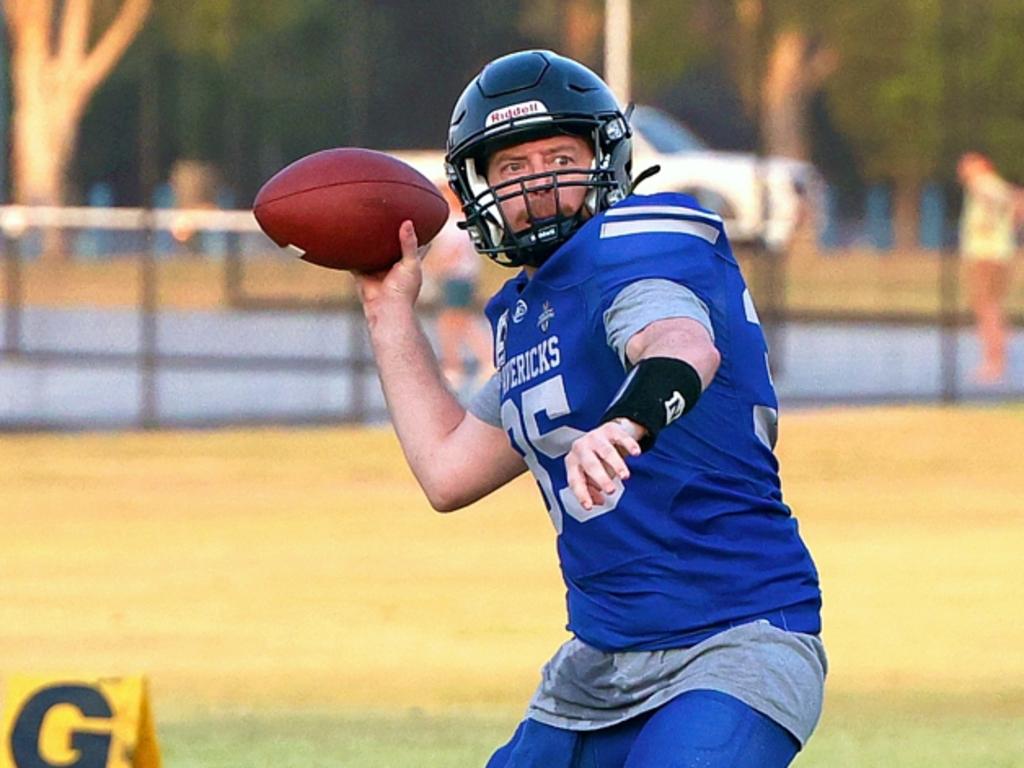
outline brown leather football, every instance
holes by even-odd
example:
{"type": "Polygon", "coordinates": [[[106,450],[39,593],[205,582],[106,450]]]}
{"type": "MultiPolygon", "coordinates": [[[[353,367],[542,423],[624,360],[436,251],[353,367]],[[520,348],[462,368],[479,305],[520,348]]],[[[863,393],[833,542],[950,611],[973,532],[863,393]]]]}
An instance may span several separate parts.
{"type": "Polygon", "coordinates": [[[304,252],[302,260],[333,269],[372,272],[387,268],[401,258],[398,229],[404,220],[413,221],[420,245],[430,241],[444,225],[450,209],[440,191],[424,176],[407,164],[387,154],[362,148],[336,148],[317,152],[297,160],[277,173],[262,186],[253,204],[254,215],[264,232],[281,247],[292,246],[304,252]]]}

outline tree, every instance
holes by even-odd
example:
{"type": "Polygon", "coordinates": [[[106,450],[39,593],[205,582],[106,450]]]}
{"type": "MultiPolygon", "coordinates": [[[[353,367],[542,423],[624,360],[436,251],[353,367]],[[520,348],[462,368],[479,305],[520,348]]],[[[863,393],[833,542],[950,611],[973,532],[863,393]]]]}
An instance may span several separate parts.
{"type": "Polygon", "coordinates": [[[959,154],[967,150],[981,151],[991,156],[999,170],[1019,183],[1024,181],[1024,69],[1020,65],[1020,41],[1024,32],[1024,6],[1017,0],[990,0],[986,3],[965,5],[948,0],[940,0],[942,8],[942,34],[940,60],[943,113],[941,123],[946,134],[943,169],[947,178],[951,177],[959,154]]]}
{"type": "Polygon", "coordinates": [[[773,39],[762,83],[761,100],[762,142],[767,154],[810,160],[808,118],[811,100],[827,79],[837,69],[838,58],[833,48],[821,45],[800,28],[787,28],[778,32],[773,39]]]}
{"type": "Polygon", "coordinates": [[[517,4],[486,2],[449,3],[444,0],[302,0],[298,2],[254,3],[249,0],[155,0],[154,29],[162,38],[169,104],[163,104],[162,141],[163,158],[200,160],[216,167],[239,201],[251,200],[260,183],[285,164],[311,152],[331,146],[354,145],[382,149],[443,147],[451,110],[463,86],[486,61],[503,52],[537,43],[517,28],[517,4]]]}
{"type": "Polygon", "coordinates": [[[140,31],[150,10],[152,0],[123,0],[101,33],[93,34],[93,28],[103,9],[95,6],[92,0],[3,0],[12,46],[11,68],[14,102],[12,140],[14,200],[21,203],[58,205],[65,202],[67,175],[83,113],[93,93],[108,75],[140,31]]]}
{"type": "Polygon", "coordinates": [[[770,154],[809,159],[810,134],[808,116],[811,100],[838,66],[838,55],[822,26],[827,14],[819,0],[735,0],[726,3],[720,0],[643,0],[635,4],[637,37],[636,75],[646,88],[691,74],[722,71],[713,78],[718,87],[730,80],[743,99],[747,119],[760,123],[763,150],[770,154]]]}
{"type": "Polygon", "coordinates": [[[748,104],[759,120],[762,148],[766,154],[810,160],[810,139],[809,116],[811,101],[838,67],[839,57],[833,42],[823,28],[829,4],[804,0],[777,0],[770,5],[764,0],[737,0],[732,7],[734,21],[731,36],[738,81],[748,104]]]}
{"type": "Polygon", "coordinates": [[[842,53],[844,66],[829,83],[828,95],[831,108],[857,152],[863,172],[869,181],[892,185],[894,234],[898,250],[916,247],[919,198],[923,183],[942,168],[945,134],[943,73],[945,52],[941,42],[941,10],[939,0],[921,0],[893,3],[886,0],[865,0],[836,10],[834,33],[842,53]]]}

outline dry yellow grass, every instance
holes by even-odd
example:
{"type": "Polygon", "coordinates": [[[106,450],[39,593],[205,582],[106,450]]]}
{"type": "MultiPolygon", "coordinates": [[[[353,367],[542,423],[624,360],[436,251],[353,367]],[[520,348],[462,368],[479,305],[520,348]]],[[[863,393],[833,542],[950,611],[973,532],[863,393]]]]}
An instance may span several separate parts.
{"type": "Polygon", "coordinates": [[[832,664],[832,685],[841,689],[941,690],[960,693],[999,690],[1024,691],[1024,620],[1013,606],[1024,605],[1024,572],[1019,565],[1024,546],[1024,478],[1020,436],[1024,433],[1024,411],[1015,408],[961,409],[911,408],[821,411],[789,414],[784,422],[781,449],[786,497],[801,518],[802,529],[823,573],[826,633],[832,664]]]}
{"type": "MultiPolygon", "coordinates": [[[[106,262],[26,263],[21,270],[22,301],[27,305],[54,307],[134,307],[142,301],[141,268],[136,258],[125,258],[106,262]]],[[[319,268],[298,261],[281,258],[260,258],[246,261],[243,272],[242,289],[247,295],[307,300],[312,302],[354,297],[352,280],[348,275],[319,268]]],[[[157,301],[162,308],[178,310],[218,308],[227,301],[225,263],[215,260],[186,257],[177,257],[156,262],[157,301]]]]}
{"type": "MultiPolygon", "coordinates": [[[[860,250],[825,255],[805,246],[794,251],[785,262],[786,305],[795,310],[842,310],[868,313],[894,311],[937,313],[940,305],[939,282],[940,259],[933,253],[880,254],[860,250]]],[[[134,258],[95,263],[26,264],[23,269],[23,291],[26,304],[45,306],[135,306],[139,300],[139,267],[134,258]]],[[[281,255],[271,258],[246,259],[243,291],[249,295],[318,301],[354,298],[352,280],[348,275],[329,271],[281,255]]],[[[169,309],[215,308],[224,305],[225,264],[207,259],[179,257],[158,262],[159,302],[169,309]]],[[[481,282],[480,298],[492,295],[512,272],[485,261],[481,282]]],[[[761,266],[742,251],[737,250],[755,297],[763,290],[761,266]]],[[[1011,283],[1007,305],[1012,311],[1024,314],[1024,280],[1019,273],[1011,283]]],[[[958,269],[958,303],[961,310],[967,307],[967,277],[962,263],[958,269]]],[[[0,287],[6,278],[0,274],[0,287]]]]}
{"type": "MultiPolygon", "coordinates": [[[[162,719],[214,710],[311,708],[378,709],[521,708],[535,683],[539,666],[564,637],[562,597],[550,526],[531,481],[524,478],[469,510],[443,517],[428,511],[388,430],[323,429],[121,434],[6,436],[0,444],[0,564],[0,673],[66,670],[150,674],[162,719]]],[[[781,444],[785,489],[823,574],[832,692],[1024,692],[1024,635],[1022,570],[1024,474],[1019,454],[1024,415],[1021,409],[912,408],[799,412],[785,415],[781,444]]]]}

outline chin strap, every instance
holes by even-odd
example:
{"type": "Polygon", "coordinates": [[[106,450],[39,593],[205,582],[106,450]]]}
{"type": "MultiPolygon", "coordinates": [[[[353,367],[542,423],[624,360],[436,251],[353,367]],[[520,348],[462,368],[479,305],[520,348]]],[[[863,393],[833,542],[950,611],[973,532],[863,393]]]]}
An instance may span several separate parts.
{"type": "Polygon", "coordinates": [[[638,185],[647,179],[655,175],[661,171],[661,166],[656,164],[642,171],[632,182],[627,193],[632,194],[638,185]]]}

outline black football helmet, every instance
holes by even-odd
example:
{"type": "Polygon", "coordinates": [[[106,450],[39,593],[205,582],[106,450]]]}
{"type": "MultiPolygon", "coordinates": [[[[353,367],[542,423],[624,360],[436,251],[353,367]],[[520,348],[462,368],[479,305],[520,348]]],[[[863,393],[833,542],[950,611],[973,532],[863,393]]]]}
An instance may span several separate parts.
{"type": "Polygon", "coordinates": [[[545,50],[529,50],[506,55],[491,62],[470,82],[454,107],[448,134],[446,161],[449,184],[463,205],[467,229],[477,250],[504,266],[538,266],[589,218],[625,197],[631,185],[631,133],[628,121],[606,83],[589,69],[575,61],[545,50]],[[487,181],[487,160],[493,153],[506,147],[563,133],[582,136],[591,144],[596,158],[589,169],[560,169],[524,177],[490,187],[487,181]],[[515,196],[526,196],[527,188],[532,192],[553,189],[557,214],[541,218],[530,216],[530,227],[513,233],[499,203],[515,196]],[[582,209],[571,216],[562,214],[558,194],[568,186],[588,188],[582,209]]]}

